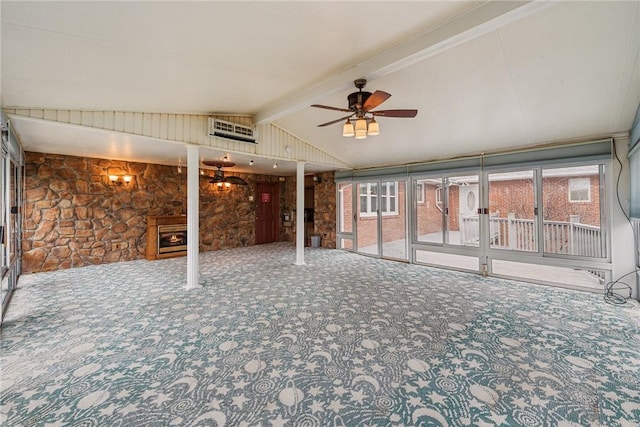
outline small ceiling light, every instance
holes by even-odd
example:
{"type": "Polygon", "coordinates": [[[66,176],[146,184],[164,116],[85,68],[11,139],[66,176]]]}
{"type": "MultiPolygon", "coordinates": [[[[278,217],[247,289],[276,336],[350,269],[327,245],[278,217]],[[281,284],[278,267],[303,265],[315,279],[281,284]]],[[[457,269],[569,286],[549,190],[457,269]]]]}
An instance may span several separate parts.
{"type": "Polygon", "coordinates": [[[254,161],[252,160],[250,160],[249,165],[252,166],[254,165],[254,161]]]}
{"type": "Polygon", "coordinates": [[[346,122],[343,126],[343,137],[352,137],[355,135],[354,131],[354,127],[350,120],[348,118],[346,122]]]}
{"type": "Polygon", "coordinates": [[[273,167],[274,169],[278,168],[278,166],[277,162],[274,162],[273,167]]]}
{"type": "Polygon", "coordinates": [[[377,122],[375,121],[375,117],[372,117],[370,122],[368,126],[368,130],[367,135],[370,136],[375,136],[379,135],[379,126],[377,122]]]}

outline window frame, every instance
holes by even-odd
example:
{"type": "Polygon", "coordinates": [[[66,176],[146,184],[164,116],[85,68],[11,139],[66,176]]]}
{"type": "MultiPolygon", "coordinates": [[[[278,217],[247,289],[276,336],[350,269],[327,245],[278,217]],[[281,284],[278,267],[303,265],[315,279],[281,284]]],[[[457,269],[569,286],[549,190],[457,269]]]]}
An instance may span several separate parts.
{"type": "Polygon", "coordinates": [[[375,212],[371,210],[372,202],[372,198],[376,196],[376,207],[380,209],[382,216],[389,216],[398,215],[398,188],[397,181],[383,181],[385,182],[380,182],[379,193],[373,194],[371,192],[371,188],[372,184],[378,187],[378,183],[374,182],[359,183],[359,192],[358,197],[360,198],[366,195],[366,204],[363,204],[361,198],[360,204],[359,216],[363,218],[370,217],[375,217],[377,214],[377,208],[375,212]],[[394,205],[395,209],[391,212],[389,209],[391,199],[394,199],[394,205]],[[382,198],[386,198],[386,210],[382,211],[382,198]],[[365,184],[367,189],[365,194],[362,193],[362,189],[365,184]],[[385,186],[386,190],[386,194],[382,194],[382,186],[385,186]],[[395,187],[395,191],[391,195],[391,186],[395,187]],[[361,211],[363,206],[366,206],[366,212],[361,211]]]}
{"type": "Polygon", "coordinates": [[[424,183],[422,182],[416,182],[416,194],[415,192],[416,203],[420,204],[424,204],[426,202],[425,197],[425,190],[424,183]]]}
{"type": "MultiPolygon", "coordinates": [[[[568,197],[568,201],[571,203],[591,203],[592,199],[591,194],[591,177],[577,177],[575,178],[569,178],[567,183],[568,197]],[[577,189],[572,188],[572,182],[585,182],[586,180],[587,199],[583,199],[575,200],[572,197],[572,193],[577,189]]],[[[576,191],[583,191],[583,188],[580,188],[576,191]]]]}

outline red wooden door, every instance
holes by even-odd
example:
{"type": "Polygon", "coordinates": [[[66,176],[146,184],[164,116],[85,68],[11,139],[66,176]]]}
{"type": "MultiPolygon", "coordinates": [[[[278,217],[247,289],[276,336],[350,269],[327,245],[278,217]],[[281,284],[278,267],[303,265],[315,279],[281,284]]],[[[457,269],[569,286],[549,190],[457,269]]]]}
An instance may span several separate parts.
{"type": "Polygon", "coordinates": [[[278,241],[279,233],[279,183],[259,182],[256,186],[256,190],[255,203],[256,207],[255,214],[255,224],[256,244],[261,244],[274,242],[278,241]]]}

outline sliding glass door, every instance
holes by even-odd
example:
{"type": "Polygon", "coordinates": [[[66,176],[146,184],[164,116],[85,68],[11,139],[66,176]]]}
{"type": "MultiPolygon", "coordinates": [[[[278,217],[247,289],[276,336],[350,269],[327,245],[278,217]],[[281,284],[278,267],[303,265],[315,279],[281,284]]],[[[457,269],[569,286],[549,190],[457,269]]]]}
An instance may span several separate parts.
{"type": "Polygon", "coordinates": [[[590,165],[586,166],[555,168],[546,168],[542,170],[542,189],[544,244],[544,252],[550,254],[563,254],[583,257],[606,258],[607,253],[606,235],[603,231],[603,205],[604,165],[590,165]]]}
{"type": "Polygon", "coordinates": [[[354,196],[353,191],[354,185],[350,182],[339,182],[337,185],[338,216],[337,214],[337,249],[354,250],[354,238],[353,233],[355,216],[354,209],[354,204],[353,200],[354,196]]]}
{"type": "Polygon", "coordinates": [[[379,212],[380,188],[378,182],[362,182],[357,184],[358,190],[356,216],[356,230],[357,252],[369,255],[380,255],[379,244],[378,220],[379,212]]]}
{"type": "Polygon", "coordinates": [[[451,175],[416,177],[413,182],[414,192],[414,231],[413,236],[416,262],[437,266],[473,271],[478,271],[479,265],[481,234],[479,208],[481,203],[480,174],[466,174],[464,175],[451,175]]]}
{"type": "Polygon", "coordinates": [[[0,178],[1,182],[0,193],[0,216],[1,220],[0,227],[0,257],[2,274],[1,287],[2,318],[3,318],[12,293],[16,288],[21,266],[21,223],[22,201],[22,179],[24,159],[20,146],[14,138],[9,138],[9,132],[1,125],[2,129],[2,155],[0,163],[0,178]]]}
{"type": "Polygon", "coordinates": [[[391,258],[403,260],[407,260],[407,221],[406,208],[407,180],[381,181],[381,224],[382,246],[382,256],[386,258],[391,258]]]}
{"type": "Polygon", "coordinates": [[[480,203],[479,180],[479,175],[467,175],[465,176],[452,176],[444,178],[446,191],[446,206],[444,210],[446,220],[445,235],[445,243],[449,245],[461,245],[465,246],[478,247],[480,242],[480,224],[478,210],[480,203]]]}
{"type": "Polygon", "coordinates": [[[339,216],[339,234],[344,237],[343,248],[352,243],[357,253],[509,278],[521,279],[572,288],[602,290],[605,282],[611,279],[612,268],[605,203],[605,174],[610,164],[611,141],[604,140],[585,145],[553,148],[536,152],[509,153],[450,162],[407,166],[406,173],[393,169],[394,176],[347,178],[338,182],[341,210],[339,216]]]}
{"type": "Polygon", "coordinates": [[[407,220],[407,182],[405,178],[398,180],[392,180],[361,182],[356,184],[357,192],[355,223],[356,227],[357,252],[368,255],[404,260],[408,259],[407,220]]]}
{"type": "Polygon", "coordinates": [[[535,182],[536,170],[522,170],[520,171],[488,173],[489,211],[489,228],[488,232],[489,248],[494,249],[501,249],[515,251],[538,252],[538,235],[536,186],[535,182]]]}

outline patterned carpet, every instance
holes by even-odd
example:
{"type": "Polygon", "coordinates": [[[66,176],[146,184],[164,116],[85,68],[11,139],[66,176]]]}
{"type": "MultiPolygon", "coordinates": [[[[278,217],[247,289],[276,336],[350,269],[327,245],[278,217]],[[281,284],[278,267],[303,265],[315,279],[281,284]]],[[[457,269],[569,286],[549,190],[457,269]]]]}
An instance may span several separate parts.
{"type": "Polygon", "coordinates": [[[200,254],[202,288],[185,292],[186,258],[148,262],[143,260],[23,276],[4,322],[0,351],[1,380],[0,425],[15,426],[467,426],[640,426],[640,309],[635,301],[621,307],[606,305],[600,296],[374,259],[340,251],[306,248],[307,266],[294,266],[295,248],[288,244],[275,244],[200,254]]]}

